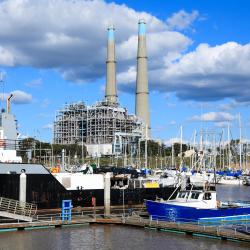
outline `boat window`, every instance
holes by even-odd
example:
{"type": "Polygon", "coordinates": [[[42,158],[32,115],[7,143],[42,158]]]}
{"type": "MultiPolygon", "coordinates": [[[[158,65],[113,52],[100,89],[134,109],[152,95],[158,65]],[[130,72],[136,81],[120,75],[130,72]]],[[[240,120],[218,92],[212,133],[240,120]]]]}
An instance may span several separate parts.
{"type": "Polygon", "coordinates": [[[178,196],[178,198],[185,198],[186,194],[186,192],[180,192],[178,196]]]}
{"type": "Polygon", "coordinates": [[[211,193],[205,193],[204,196],[204,198],[202,199],[207,200],[211,200],[212,196],[211,198],[211,193]]]}
{"type": "Polygon", "coordinates": [[[196,192],[192,192],[191,195],[191,199],[198,199],[200,193],[196,192]]]}

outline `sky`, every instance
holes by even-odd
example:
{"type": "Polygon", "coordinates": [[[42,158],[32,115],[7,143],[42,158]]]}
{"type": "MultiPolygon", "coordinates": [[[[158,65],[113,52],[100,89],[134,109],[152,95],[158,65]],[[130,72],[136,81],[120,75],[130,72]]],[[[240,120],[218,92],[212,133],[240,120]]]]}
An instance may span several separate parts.
{"type": "Polygon", "coordinates": [[[250,40],[249,36],[250,24],[249,12],[250,0],[222,0],[218,1],[182,0],[148,1],[137,0],[113,1],[95,0],[91,1],[77,0],[0,0],[0,89],[1,107],[5,107],[5,98],[12,92],[14,96],[11,109],[18,121],[19,131],[22,137],[31,136],[43,141],[51,142],[53,137],[53,123],[57,110],[63,108],[65,104],[82,101],[89,105],[104,99],[107,28],[112,23],[115,27],[118,95],[120,104],[128,109],[129,113],[134,114],[135,93],[137,37],[138,20],[144,18],[147,24],[148,73],[149,79],[152,137],[168,143],[175,138],[180,138],[180,126],[183,130],[183,140],[187,142],[191,140],[195,132],[203,130],[212,131],[219,137],[226,137],[228,124],[230,128],[230,136],[234,139],[239,138],[239,116],[241,121],[242,135],[245,140],[250,138],[250,40]]]}

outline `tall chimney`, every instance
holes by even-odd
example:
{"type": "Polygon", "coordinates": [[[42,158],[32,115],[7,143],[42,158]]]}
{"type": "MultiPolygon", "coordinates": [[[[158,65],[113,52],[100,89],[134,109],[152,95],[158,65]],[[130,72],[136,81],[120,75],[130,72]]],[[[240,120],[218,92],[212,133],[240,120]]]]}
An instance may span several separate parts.
{"type": "Polygon", "coordinates": [[[139,20],[138,44],[137,61],[137,68],[136,89],[136,105],[135,110],[136,116],[137,116],[142,119],[145,124],[146,127],[144,132],[146,137],[150,137],[150,120],[149,107],[148,98],[149,94],[148,85],[147,64],[146,38],[146,24],[144,20],[139,20]]]}
{"type": "Polygon", "coordinates": [[[10,113],[11,101],[12,97],[13,99],[13,94],[10,94],[7,99],[7,113],[10,113]]]}
{"type": "Polygon", "coordinates": [[[116,70],[115,51],[114,31],[114,27],[113,26],[109,26],[108,29],[108,37],[107,52],[106,71],[106,86],[105,97],[107,102],[112,103],[117,103],[117,97],[116,78],[116,70]]]}

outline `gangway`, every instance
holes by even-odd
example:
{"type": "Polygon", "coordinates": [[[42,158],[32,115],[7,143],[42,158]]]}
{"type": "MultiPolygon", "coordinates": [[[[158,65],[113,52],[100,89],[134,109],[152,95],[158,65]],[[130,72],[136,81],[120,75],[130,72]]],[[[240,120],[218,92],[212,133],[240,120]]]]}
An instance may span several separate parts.
{"type": "Polygon", "coordinates": [[[32,222],[33,218],[34,219],[37,212],[37,205],[35,204],[25,202],[21,202],[17,200],[0,197],[0,217],[4,217],[11,218],[16,220],[32,222]]]}

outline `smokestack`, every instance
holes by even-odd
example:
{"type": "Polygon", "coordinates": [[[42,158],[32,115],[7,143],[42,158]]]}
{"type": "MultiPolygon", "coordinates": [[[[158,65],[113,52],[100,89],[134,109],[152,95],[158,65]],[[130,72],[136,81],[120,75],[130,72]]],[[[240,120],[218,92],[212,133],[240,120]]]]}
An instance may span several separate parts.
{"type": "Polygon", "coordinates": [[[115,30],[113,26],[109,26],[111,27],[108,27],[108,37],[107,52],[106,71],[106,86],[105,97],[107,102],[112,103],[117,103],[117,97],[116,78],[116,70],[115,51],[114,31],[115,30]]]}
{"type": "Polygon", "coordinates": [[[13,94],[10,94],[10,96],[8,96],[7,101],[7,113],[10,113],[11,101],[11,100],[13,96],[13,94]]]}
{"type": "Polygon", "coordinates": [[[146,39],[146,24],[144,20],[139,20],[138,44],[137,61],[137,68],[136,89],[136,105],[135,110],[136,116],[137,116],[142,119],[146,126],[146,128],[144,132],[146,137],[150,137],[150,119],[149,108],[148,97],[149,93],[148,86],[147,63],[146,39]]]}

